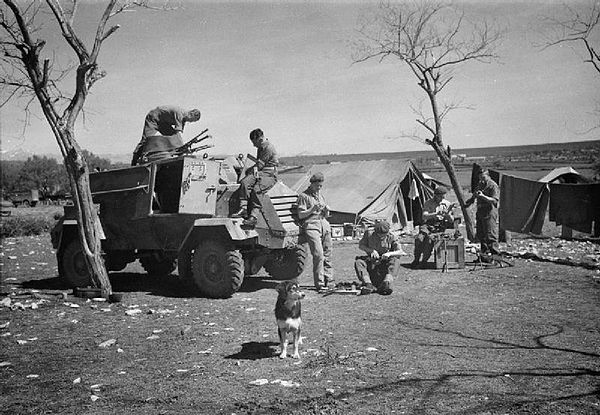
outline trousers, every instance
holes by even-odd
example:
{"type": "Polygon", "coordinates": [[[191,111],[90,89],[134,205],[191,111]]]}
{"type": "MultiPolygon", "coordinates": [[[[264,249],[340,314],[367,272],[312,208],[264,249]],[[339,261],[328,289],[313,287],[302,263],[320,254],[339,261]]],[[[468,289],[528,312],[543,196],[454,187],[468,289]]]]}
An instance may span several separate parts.
{"type": "Polygon", "coordinates": [[[422,261],[424,263],[428,261],[432,253],[434,243],[429,233],[419,232],[415,238],[414,245],[414,262],[422,261]],[[422,260],[420,259],[422,254],[422,260]]]}
{"type": "Polygon", "coordinates": [[[332,262],[332,246],[331,229],[329,223],[325,218],[304,223],[302,227],[302,234],[309,246],[313,261],[313,276],[315,288],[319,289],[334,282],[332,262]]]}
{"type": "Polygon", "coordinates": [[[498,210],[492,210],[488,215],[484,216],[480,215],[476,215],[476,235],[481,247],[481,253],[499,254],[498,235],[498,210]]]}
{"type": "Polygon", "coordinates": [[[400,266],[400,259],[397,257],[393,257],[386,259],[373,260],[368,256],[357,256],[354,263],[355,271],[358,278],[363,284],[372,284],[376,287],[380,286],[382,282],[387,281],[391,285],[394,279],[398,274],[400,266]]]}
{"type": "Polygon", "coordinates": [[[244,177],[240,182],[239,196],[241,200],[249,201],[249,211],[253,208],[262,209],[262,203],[259,196],[260,195],[266,192],[274,186],[277,181],[277,177],[275,171],[259,171],[257,175],[249,174],[244,177]]]}

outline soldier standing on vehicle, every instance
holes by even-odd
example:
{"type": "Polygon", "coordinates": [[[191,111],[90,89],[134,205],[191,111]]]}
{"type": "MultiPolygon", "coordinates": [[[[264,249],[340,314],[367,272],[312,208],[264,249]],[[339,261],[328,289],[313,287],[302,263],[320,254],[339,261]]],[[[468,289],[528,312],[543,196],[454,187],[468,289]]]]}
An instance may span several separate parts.
{"type": "Polygon", "coordinates": [[[313,269],[314,285],[319,293],[326,289],[333,288],[334,284],[332,262],[331,258],[332,252],[332,245],[331,228],[329,223],[326,218],[329,216],[329,209],[320,191],[324,181],[324,175],[319,172],[313,175],[310,179],[310,185],[303,193],[299,194],[297,203],[298,207],[298,215],[301,225],[301,233],[307,239],[313,260],[313,269]]]}
{"type": "Polygon", "coordinates": [[[133,154],[132,165],[139,164],[143,155],[146,151],[145,146],[149,137],[160,136],[164,136],[170,147],[176,148],[184,144],[180,136],[183,131],[186,122],[195,122],[200,119],[201,113],[198,109],[194,109],[186,111],[179,107],[173,106],[159,106],[148,113],[145,119],[142,138],[136,147],[133,154]]]}
{"type": "Polygon", "coordinates": [[[274,145],[265,138],[262,129],[255,129],[250,132],[249,137],[253,145],[257,149],[256,164],[251,168],[246,171],[246,176],[240,180],[239,198],[240,202],[240,209],[231,217],[244,217],[243,226],[248,228],[252,228],[256,225],[258,216],[262,207],[260,196],[273,187],[277,181],[277,168],[279,164],[278,157],[274,145]]]}

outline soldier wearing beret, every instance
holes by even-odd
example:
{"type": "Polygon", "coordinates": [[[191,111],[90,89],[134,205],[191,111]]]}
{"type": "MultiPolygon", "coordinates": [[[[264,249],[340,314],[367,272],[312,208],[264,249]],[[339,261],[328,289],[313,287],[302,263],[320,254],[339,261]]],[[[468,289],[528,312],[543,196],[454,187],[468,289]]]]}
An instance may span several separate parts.
{"type": "Polygon", "coordinates": [[[310,185],[303,193],[299,194],[297,202],[298,210],[298,216],[300,221],[301,235],[307,240],[313,259],[313,275],[315,288],[320,292],[333,287],[334,283],[332,263],[331,261],[332,247],[331,227],[327,219],[329,215],[329,209],[320,191],[324,181],[324,175],[320,172],[316,172],[310,179],[310,185]]]}
{"type": "Polygon", "coordinates": [[[369,294],[376,291],[383,295],[388,295],[392,293],[392,285],[394,278],[398,273],[400,265],[400,261],[399,256],[404,254],[399,245],[397,238],[390,231],[390,224],[386,220],[376,221],[373,229],[366,231],[359,243],[359,248],[367,254],[366,256],[356,256],[354,266],[358,278],[363,284],[361,291],[362,294],[369,294]]]}
{"type": "Polygon", "coordinates": [[[432,237],[432,233],[441,232],[445,229],[453,226],[452,209],[454,205],[444,198],[447,192],[446,188],[439,186],[434,191],[434,197],[426,201],[423,206],[423,224],[420,225],[419,232],[415,237],[414,250],[414,259],[411,265],[416,268],[421,268],[426,267],[432,252],[434,244],[432,237]]]}

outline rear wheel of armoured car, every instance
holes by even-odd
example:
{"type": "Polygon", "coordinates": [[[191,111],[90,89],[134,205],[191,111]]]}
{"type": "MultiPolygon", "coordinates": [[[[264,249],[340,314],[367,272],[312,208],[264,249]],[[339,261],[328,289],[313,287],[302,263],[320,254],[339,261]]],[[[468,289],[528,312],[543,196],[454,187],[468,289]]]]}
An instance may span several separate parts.
{"type": "Polygon", "coordinates": [[[160,253],[152,253],[151,255],[145,256],[140,257],[139,261],[146,272],[151,275],[158,276],[166,276],[170,274],[175,270],[176,264],[176,260],[165,256],[160,253]]]}
{"type": "Polygon", "coordinates": [[[288,280],[296,278],[300,276],[304,270],[306,264],[308,253],[305,244],[300,244],[293,248],[281,250],[274,253],[273,255],[264,265],[265,270],[275,279],[280,280],[288,280]]]}
{"type": "Polygon", "coordinates": [[[200,293],[210,298],[228,298],[239,289],[242,283],[244,275],[244,263],[241,253],[222,242],[213,240],[206,240],[200,242],[196,247],[193,254],[191,264],[191,278],[195,286],[200,293]]]}
{"type": "Polygon", "coordinates": [[[67,284],[72,287],[85,287],[92,284],[91,277],[86,264],[84,254],[80,242],[76,239],[72,239],[63,248],[59,250],[58,257],[58,264],[59,274],[67,284]]]}

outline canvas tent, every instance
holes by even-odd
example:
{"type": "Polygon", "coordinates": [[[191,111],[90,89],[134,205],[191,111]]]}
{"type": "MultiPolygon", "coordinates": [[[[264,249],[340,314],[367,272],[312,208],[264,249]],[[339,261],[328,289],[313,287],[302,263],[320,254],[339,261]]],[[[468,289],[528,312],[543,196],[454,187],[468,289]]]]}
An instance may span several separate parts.
{"type": "Polygon", "coordinates": [[[569,166],[564,167],[556,168],[538,180],[538,182],[549,183],[555,182],[558,183],[587,183],[591,181],[585,177],[569,166]]]}
{"type": "Polygon", "coordinates": [[[430,187],[426,184],[422,174],[410,160],[395,160],[356,161],[313,166],[291,187],[300,193],[308,187],[310,178],[315,172],[322,172],[326,178],[321,191],[331,210],[330,222],[334,224],[353,223],[372,223],[378,219],[387,219],[395,230],[412,225],[414,219],[419,219],[421,215],[423,202],[432,197],[433,193],[430,187]]]}
{"type": "Polygon", "coordinates": [[[421,173],[424,179],[426,184],[432,189],[434,189],[441,186],[442,187],[446,187],[444,188],[449,189],[452,187],[446,183],[436,179],[433,177],[425,173],[421,173]]]}

